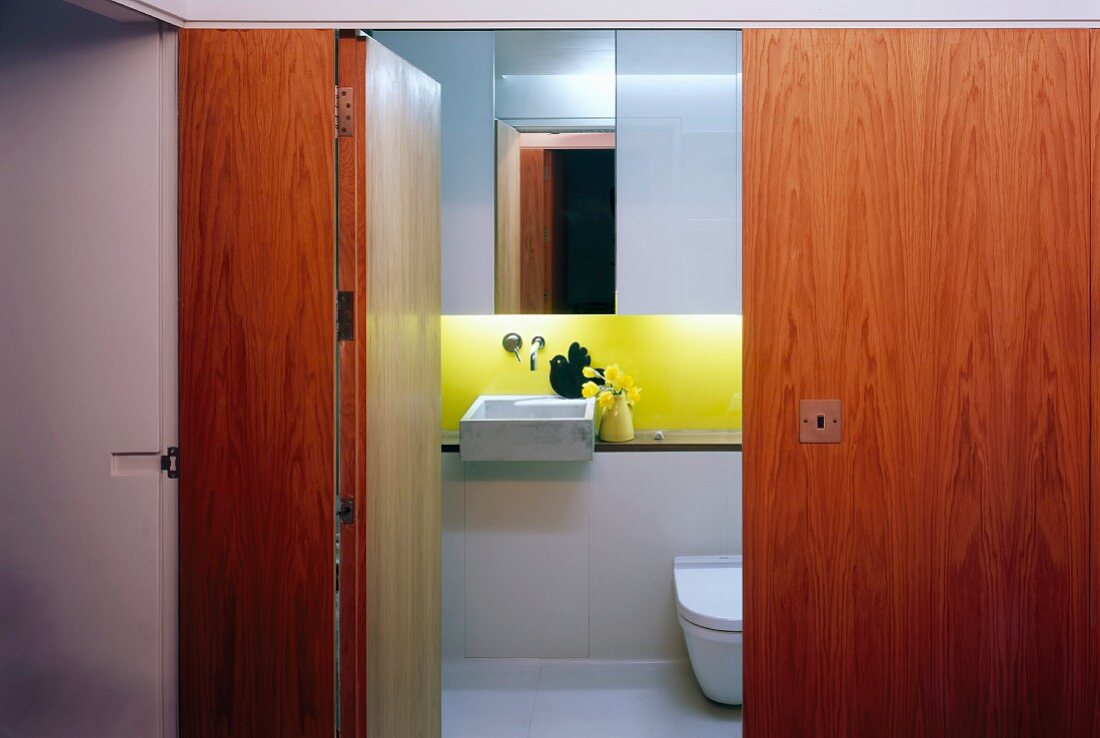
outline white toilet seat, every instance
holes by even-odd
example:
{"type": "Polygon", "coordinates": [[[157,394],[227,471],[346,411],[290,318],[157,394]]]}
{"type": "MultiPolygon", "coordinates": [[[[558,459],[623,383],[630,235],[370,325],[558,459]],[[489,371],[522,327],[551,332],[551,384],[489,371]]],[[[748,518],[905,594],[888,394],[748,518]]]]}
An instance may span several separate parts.
{"type": "Polygon", "coordinates": [[[700,626],[692,622],[681,616],[678,619],[681,627],[688,638],[693,637],[706,642],[735,645],[742,643],[742,633],[739,631],[729,631],[717,630],[700,626]]]}
{"type": "Polygon", "coordinates": [[[677,606],[679,615],[694,625],[711,630],[740,633],[743,627],[742,604],[742,569],[740,556],[683,556],[674,558],[674,583],[677,596],[677,606]]]}

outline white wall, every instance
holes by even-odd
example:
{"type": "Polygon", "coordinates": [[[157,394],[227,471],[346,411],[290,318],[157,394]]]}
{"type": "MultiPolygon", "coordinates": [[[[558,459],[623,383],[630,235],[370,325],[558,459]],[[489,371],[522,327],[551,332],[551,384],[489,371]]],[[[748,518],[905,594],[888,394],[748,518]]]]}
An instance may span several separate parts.
{"type": "Polygon", "coordinates": [[[496,117],[521,130],[527,127],[546,128],[587,128],[602,129],[613,128],[615,124],[615,77],[612,73],[606,75],[596,74],[574,75],[566,74],[512,75],[496,78],[496,117]]]}
{"type": "Polygon", "coordinates": [[[740,554],[742,549],[741,498],[741,454],[737,452],[655,452],[647,453],[597,453],[593,462],[575,463],[495,462],[463,463],[456,454],[443,454],[443,651],[445,657],[530,657],[646,660],[686,658],[672,589],[672,560],[675,555],[740,554]]]}
{"type": "Polygon", "coordinates": [[[174,180],[171,112],[174,32],[164,37],[156,23],[122,24],[56,0],[0,4],[0,358],[0,736],[154,736],[174,732],[174,540],[163,545],[162,530],[174,531],[174,483],[163,485],[156,467],[162,442],[161,394],[172,394],[162,381],[160,288],[162,247],[169,248],[175,192],[161,183],[174,180]],[[113,452],[148,452],[146,457],[112,457],[113,452]],[[162,221],[162,202],[170,208],[162,221]]]}
{"type": "Polygon", "coordinates": [[[729,30],[625,30],[616,33],[616,289],[620,314],[741,314],[742,279],[741,32],[729,30]]]}
{"type": "MultiPolygon", "coordinates": [[[[494,0],[455,0],[444,3],[437,0],[409,0],[378,2],[367,0],[267,0],[261,4],[252,0],[149,0],[151,5],[184,5],[182,15],[191,21],[218,24],[229,22],[332,23],[349,27],[424,22],[490,27],[508,22],[544,27],[557,23],[576,26],[579,21],[598,27],[623,27],[626,23],[696,26],[701,22],[728,21],[735,27],[789,23],[919,23],[937,20],[980,25],[1005,21],[1025,25],[1053,22],[1100,20],[1100,8],[1094,0],[929,0],[920,3],[907,0],[842,0],[826,3],[815,0],[748,0],[736,3],[720,3],[709,0],[610,0],[599,2],[588,0],[514,0],[505,4],[494,0]]],[[[139,0],[122,0],[129,5],[139,0]]]]}
{"type": "Polygon", "coordinates": [[[494,310],[494,216],[495,156],[493,102],[493,32],[424,31],[420,32],[377,32],[376,39],[440,83],[442,91],[441,156],[441,208],[442,310],[444,314],[492,314],[494,310]]]}

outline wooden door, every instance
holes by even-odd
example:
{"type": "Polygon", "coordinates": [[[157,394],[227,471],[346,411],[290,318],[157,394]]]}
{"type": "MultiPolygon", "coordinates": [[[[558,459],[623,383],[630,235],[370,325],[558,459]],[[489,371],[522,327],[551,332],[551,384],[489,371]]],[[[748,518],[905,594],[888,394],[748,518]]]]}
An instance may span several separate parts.
{"type": "Polygon", "coordinates": [[[183,30],[179,48],[180,462],[179,527],[180,732],[183,737],[246,736],[332,736],[334,732],[334,288],[335,188],[333,142],[334,43],[331,30],[183,30]]]}
{"type": "Polygon", "coordinates": [[[520,312],[527,314],[553,314],[561,298],[563,263],[562,245],[564,217],[563,212],[564,177],[561,152],[554,149],[520,148],[520,312]]]}
{"type": "Polygon", "coordinates": [[[341,289],[355,291],[354,338],[340,349],[341,493],[354,499],[355,523],[341,527],[341,736],[379,738],[437,738],[440,733],[440,582],[441,510],[440,489],[440,85],[373,40],[342,35],[339,48],[340,86],[352,86],[357,103],[354,135],[339,139],[340,241],[339,278],[341,289]]]}
{"type": "MultiPolygon", "coordinates": [[[[1100,401],[1100,293],[1100,260],[1094,258],[1092,262],[1090,290],[1092,338],[1091,347],[1091,370],[1093,394],[1091,398],[1091,462],[1093,490],[1100,481],[1100,409],[1096,409],[1100,401]]],[[[1091,109],[1091,169],[1092,173],[1091,228],[1091,241],[1094,246],[1100,243],[1100,30],[1092,29],[1090,35],[1091,83],[1090,87],[1091,109]]],[[[1092,735],[1100,735],[1100,623],[1096,617],[1100,612],[1100,546],[1091,545],[1091,591],[1090,603],[1092,615],[1091,650],[1090,648],[1092,691],[1091,699],[1092,719],[1092,735]]],[[[1095,503],[1092,507],[1092,531],[1100,531],[1100,510],[1095,503]]]]}
{"type": "Polygon", "coordinates": [[[1087,734],[1089,538],[1089,197],[1087,32],[1067,30],[753,30],[745,32],[745,355],[746,729],[756,738],[775,736],[1070,736],[1087,734]],[[799,445],[798,401],[815,398],[841,399],[843,439],[839,445],[799,445]]]}
{"type": "Polygon", "coordinates": [[[520,313],[547,313],[550,299],[547,268],[547,249],[549,238],[544,186],[547,170],[547,153],[544,149],[521,148],[520,155],[520,313]]]}
{"type": "Polygon", "coordinates": [[[498,120],[496,126],[495,250],[495,312],[512,314],[521,312],[520,282],[521,276],[520,237],[520,134],[516,129],[498,120]]]}

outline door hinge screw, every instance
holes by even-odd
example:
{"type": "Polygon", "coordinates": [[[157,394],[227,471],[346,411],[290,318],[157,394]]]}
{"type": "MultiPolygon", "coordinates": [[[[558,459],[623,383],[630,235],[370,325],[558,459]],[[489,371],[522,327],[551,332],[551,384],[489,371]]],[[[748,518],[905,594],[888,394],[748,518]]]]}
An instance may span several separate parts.
{"type": "Polygon", "coordinates": [[[354,118],[353,95],[353,88],[349,86],[345,87],[337,86],[335,90],[335,127],[337,137],[352,137],[354,118]]]}

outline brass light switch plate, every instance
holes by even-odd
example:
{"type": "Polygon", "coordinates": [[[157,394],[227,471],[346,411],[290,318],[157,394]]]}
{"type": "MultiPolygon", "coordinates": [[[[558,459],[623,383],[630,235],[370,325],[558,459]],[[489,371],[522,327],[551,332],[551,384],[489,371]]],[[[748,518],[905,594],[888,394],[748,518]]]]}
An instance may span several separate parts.
{"type": "Polygon", "coordinates": [[[833,399],[829,400],[801,400],[799,411],[799,437],[800,443],[830,444],[837,444],[841,442],[841,405],[840,400],[833,399]]]}

